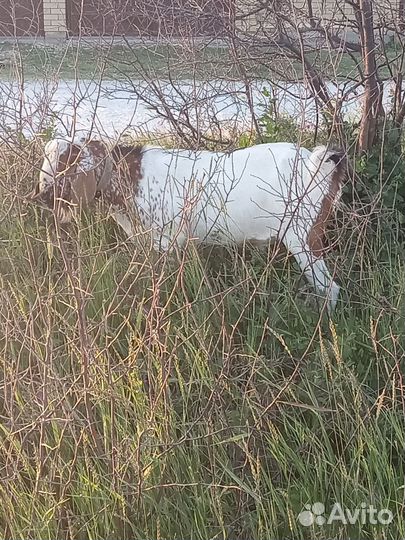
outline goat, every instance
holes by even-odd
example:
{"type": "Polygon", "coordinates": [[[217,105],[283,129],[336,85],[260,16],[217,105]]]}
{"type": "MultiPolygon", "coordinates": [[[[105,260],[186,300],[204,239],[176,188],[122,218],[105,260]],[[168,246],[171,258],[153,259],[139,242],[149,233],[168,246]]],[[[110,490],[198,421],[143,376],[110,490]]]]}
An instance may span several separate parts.
{"type": "Polygon", "coordinates": [[[203,242],[225,244],[254,240],[264,242],[277,237],[294,256],[315,291],[328,297],[328,311],[333,312],[339,293],[339,287],[332,278],[323,259],[324,235],[333,205],[340,197],[346,169],[344,153],[319,146],[312,151],[287,143],[262,144],[226,153],[204,151],[172,150],[149,146],[127,147],[118,144],[109,151],[106,145],[99,141],[84,141],[74,143],[61,139],[54,139],[47,143],[38,185],[32,197],[54,211],[61,221],[70,221],[72,206],[80,204],[88,205],[100,193],[113,210],[113,217],[131,238],[134,234],[132,214],[136,216],[143,227],[151,231],[154,247],[161,251],[168,251],[176,245],[181,246],[190,238],[203,242]]]}

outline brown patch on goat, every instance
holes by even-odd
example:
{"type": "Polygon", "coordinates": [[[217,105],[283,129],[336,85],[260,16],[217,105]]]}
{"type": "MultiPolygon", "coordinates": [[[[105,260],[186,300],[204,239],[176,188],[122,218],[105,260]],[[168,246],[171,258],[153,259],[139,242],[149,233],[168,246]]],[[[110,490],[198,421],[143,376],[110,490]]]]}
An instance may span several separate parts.
{"type": "Polygon", "coordinates": [[[68,145],[70,147],[59,155],[59,160],[56,169],[56,174],[68,174],[73,165],[75,165],[81,149],[78,145],[73,143],[68,145]]]}
{"type": "Polygon", "coordinates": [[[51,209],[54,208],[56,201],[59,205],[63,202],[59,199],[69,200],[71,195],[71,183],[67,179],[65,175],[72,174],[80,152],[80,147],[72,142],[66,150],[59,155],[57,163],[54,164],[55,170],[54,169],[55,180],[53,186],[47,189],[40,191],[39,184],[37,184],[33,192],[28,196],[31,201],[39,203],[51,209]]]}
{"type": "Polygon", "coordinates": [[[69,152],[63,153],[62,163],[66,164],[64,171],[70,180],[65,183],[65,195],[64,199],[79,205],[89,205],[94,199],[105,169],[108,151],[106,146],[103,142],[95,140],[89,140],[84,143],[82,147],[72,144],[69,152]],[[91,161],[93,165],[90,170],[82,170],[80,166],[80,160],[89,154],[91,157],[91,161]],[[72,167],[78,163],[79,167],[72,167]],[[67,153],[70,155],[66,158],[67,153]]]}
{"type": "Polygon", "coordinates": [[[307,242],[309,248],[316,258],[318,258],[322,256],[325,249],[324,241],[325,239],[327,226],[330,219],[333,206],[340,189],[345,179],[347,167],[347,161],[341,153],[336,153],[328,158],[336,163],[336,167],[333,173],[327,194],[323,198],[320,211],[309,232],[307,242]]]}
{"type": "Polygon", "coordinates": [[[79,154],[81,149],[78,145],[71,143],[67,149],[59,155],[58,161],[56,165],[54,190],[48,190],[43,194],[50,200],[46,202],[46,205],[49,201],[49,207],[54,205],[53,197],[59,198],[69,202],[72,192],[71,183],[66,176],[74,173],[79,154]]]}
{"type": "Polygon", "coordinates": [[[95,169],[85,172],[84,171],[78,172],[72,176],[70,184],[71,188],[71,202],[78,205],[89,205],[94,199],[96,194],[97,188],[97,182],[95,173],[95,169]]]}
{"type": "Polygon", "coordinates": [[[131,146],[116,145],[111,152],[111,157],[113,161],[113,169],[110,182],[108,188],[105,193],[107,201],[115,207],[126,208],[126,201],[137,194],[139,189],[139,184],[142,178],[142,162],[143,146],[129,147],[131,146]]]}
{"type": "Polygon", "coordinates": [[[107,148],[106,146],[103,142],[95,140],[91,140],[85,144],[84,147],[87,147],[92,155],[97,159],[100,161],[104,160],[107,154],[107,148]]]}
{"type": "Polygon", "coordinates": [[[101,185],[102,177],[106,167],[108,156],[108,148],[102,141],[92,140],[87,142],[85,146],[94,159],[95,164],[94,173],[96,181],[98,187],[101,185]]]}
{"type": "Polygon", "coordinates": [[[54,208],[58,214],[57,207],[60,211],[62,216],[70,212],[69,203],[74,203],[78,204],[80,199],[81,199],[80,188],[78,188],[76,183],[77,179],[77,164],[80,158],[81,147],[76,144],[71,143],[66,151],[62,152],[59,157],[56,172],[55,195],[59,200],[54,200],[54,208]]]}

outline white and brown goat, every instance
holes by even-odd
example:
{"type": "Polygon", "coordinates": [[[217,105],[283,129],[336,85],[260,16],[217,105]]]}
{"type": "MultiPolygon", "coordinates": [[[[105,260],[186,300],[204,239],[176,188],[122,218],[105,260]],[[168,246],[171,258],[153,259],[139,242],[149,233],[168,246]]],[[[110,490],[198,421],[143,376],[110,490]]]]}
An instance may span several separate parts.
{"type": "Polygon", "coordinates": [[[277,237],[294,256],[314,289],[328,298],[328,310],[332,311],[338,298],[339,286],[333,281],[322,256],[325,229],[334,203],[339,199],[347,165],[343,154],[320,146],[311,151],[288,143],[263,144],[227,153],[218,153],[206,151],[171,150],[155,147],[128,147],[117,145],[110,151],[104,143],[97,141],[74,143],[61,139],[54,139],[47,143],[39,181],[34,198],[53,210],[61,221],[69,221],[71,214],[71,208],[80,203],[89,204],[100,192],[113,210],[113,216],[129,236],[133,235],[134,215],[144,228],[152,232],[155,248],[166,251],[177,245],[181,246],[190,238],[203,242],[225,244],[252,240],[265,242],[277,237]]]}

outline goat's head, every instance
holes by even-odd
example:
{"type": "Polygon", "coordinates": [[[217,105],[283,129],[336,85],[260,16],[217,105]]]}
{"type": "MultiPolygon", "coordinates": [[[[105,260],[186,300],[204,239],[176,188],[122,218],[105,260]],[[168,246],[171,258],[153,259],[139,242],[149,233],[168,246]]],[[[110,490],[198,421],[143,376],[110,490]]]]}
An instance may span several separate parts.
{"type": "Polygon", "coordinates": [[[52,211],[61,223],[71,222],[73,207],[87,205],[92,202],[96,195],[97,183],[93,160],[89,158],[89,148],[61,139],[57,138],[48,142],[45,147],[44,158],[39,177],[39,181],[34,191],[29,197],[29,199],[52,211]]]}

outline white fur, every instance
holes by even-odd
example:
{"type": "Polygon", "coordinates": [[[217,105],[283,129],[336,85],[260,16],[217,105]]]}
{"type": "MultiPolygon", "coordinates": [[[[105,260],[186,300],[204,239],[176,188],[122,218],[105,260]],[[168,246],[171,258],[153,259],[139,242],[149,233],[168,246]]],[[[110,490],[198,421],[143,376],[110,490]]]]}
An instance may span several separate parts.
{"type": "Polygon", "coordinates": [[[78,163],[80,169],[84,172],[91,170],[96,166],[96,162],[94,156],[90,151],[87,145],[83,144],[85,145],[80,145],[81,147],[80,159],[78,163]]]}
{"type": "MultiPolygon", "coordinates": [[[[190,238],[203,242],[226,244],[248,240],[266,241],[277,236],[293,254],[315,290],[329,297],[328,309],[334,310],[340,287],[332,280],[323,259],[314,257],[307,244],[308,234],[319,212],[323,198],[328,192],[335,165],[332,161],[324,161],[329,156],[326,147],[318,147],[312,152],[288,143],[258,145],[229,154],[206,152],[195,152],[146,147],[142,157],[142,179],[128,208],[140,216],[144,227],[152,231],[155,247],[160,250],[169,250],[176,244],[181,246],[190,238]]],[[[130,237],[135,233],[121,214],[118,221],[130,237]]]]}
{"type": "Polygon", "coordinates": [[[332,279],[323,259],[316,259],[310,251],[307,242],[308,234],[319,213],[323,198],[328,192],[335,165],[332,161],[325,161],[329,153],[325,147],[318,147],[312,152],[288,143],[276,143],[259,145],[228,154],[152,148],[145,148],[142,159],[142,179],[133,200],[134,209],[141,215],[144,226],[152,230],[156,247],[161,250],[169,250],[175,243],[182,245],[189,237],[201,242],[226,244],[248,240],[266,241],[277,236],[293,254],[315,290],[329,297],[328,309],[333,310],[340,288],[332,279]]]}
{"type": "Polygon", "coordinates": [[[55,176],[60,155],[69,149],[70,142],[60,138],[56,138],[48,142],[45,146],[44,152],[45,156],[41,169],[39,177],[39,186],[40,190],[44,190],[53,184],[54,178],[55,176]]]}
{"type": "MultiPolygon", "coordinates": [[[[242,242],[247,239],[264,240],[285,234],[295,241],[295,236],[303,237],[307,235],[320,209],[320,205],[329,188],[330,176],[336,166],[332,163],[325,163],[320,171],[321,160],[325,155],[325,147],[316,149],[312,155],[308,150],[287,143],[259,145],[228,154],[205,152],[196,153],[182,150],[169,151],[149,147],[144,151],[142,159],[142,178],[139,188],[139,196],[134,198],[135,209],[143,209],[148,218],[148,225],[153,228],[157,237],[162,235],[170,239],[175,238],[180,245],[186,237],[191,236],[199,241],[217,242],[222,244],[232,242],[242,242]],[[157,208],[153,209],[153,203],[158,201],[157,208]]],[[[170,248],[170,243],[162,247],[170,248]]]]}

